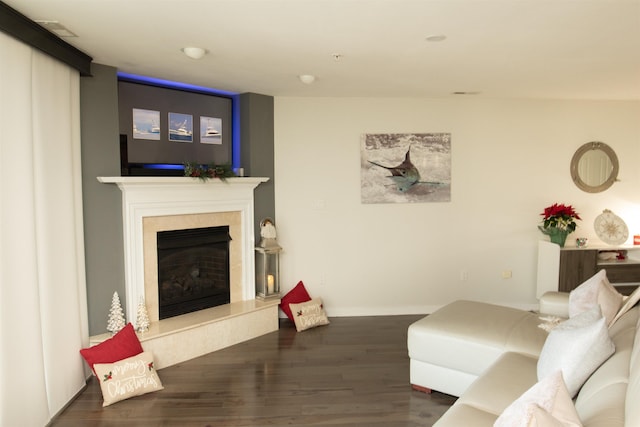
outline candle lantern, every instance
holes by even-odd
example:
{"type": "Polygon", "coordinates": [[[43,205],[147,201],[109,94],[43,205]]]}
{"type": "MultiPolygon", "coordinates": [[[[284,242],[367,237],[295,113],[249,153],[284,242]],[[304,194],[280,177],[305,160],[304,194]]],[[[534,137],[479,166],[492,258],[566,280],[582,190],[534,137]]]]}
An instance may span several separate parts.
{"type": "Polygon", "coordinates": [[[256,248],[256,296],[261,299],[280,298],[279,259],[279,255],[282,249],[277,243],[275,226],[270,218],[266,218],[260,222],[261,232],[261,240],[259,244],[256,248]]]}

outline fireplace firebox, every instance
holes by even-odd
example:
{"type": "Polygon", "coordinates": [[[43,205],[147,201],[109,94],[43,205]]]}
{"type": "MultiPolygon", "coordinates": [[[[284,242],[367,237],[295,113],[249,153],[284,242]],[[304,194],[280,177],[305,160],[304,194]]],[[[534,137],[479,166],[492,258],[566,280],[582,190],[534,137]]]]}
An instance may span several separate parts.
{"type": "Polygon", "coordinates": [[[229,256],[229,244],[231,240],[228,226],[220,226],[179,230],[163,231],[157,232],[159,320],[229,303],[230,299],[229,256]]]}

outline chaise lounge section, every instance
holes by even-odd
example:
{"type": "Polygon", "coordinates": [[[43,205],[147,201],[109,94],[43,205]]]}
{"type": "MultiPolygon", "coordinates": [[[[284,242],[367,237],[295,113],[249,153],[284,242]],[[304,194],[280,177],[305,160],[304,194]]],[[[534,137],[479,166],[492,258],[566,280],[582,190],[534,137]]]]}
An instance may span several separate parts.
{"type": "MultiPolygon", "coordinates": [[[[539,376],[539,360],[550,333],[540,327],[542,314],[473,301],[457,301],[410,325],[408,332],[408,348],[410,359],[410,382],[415,389],[426,391],[435,390],[460,397],[456,402],[434,426],[440,427],[493,426],[507,408],[512,408],[525,392],[543,380],[539,376]]],[[[624,309],[605,332],[615,349],[613,354],[605,359],[584,383],[568,401],[579,420],[575,423],[553,424],[521,424],[526,425],[562,425],[594,427],[623,427],[640,426],[640,364],[640,338],[638,332],[640,308],[634,306],[640,292],[636,292],[620,310],[624,309]]],[[[554,292],[544,296],[541,301],[541,311],[548,308],[555,315],[569,313],[569,294],[554,292]]],[[[590,346],[575,358],[568,358],[576,363],[592,351],[590,346]]],[[[603,317],[600,322],[606,330],[607,321],[603,317]]]]}
{"type": "Polygon", "coordinates": [[[461,300],[452,303],[411,325],[408,330],[408,348],[410,360],[410,382],[415,389],[427,391],[431,389],[452,395],[459,396],[492,364],[503,354],[507,352],[521,353],[537,358],[548,334],[537,326],[540,322],[537,314],[517,309],[480,302],[461,300]]]}

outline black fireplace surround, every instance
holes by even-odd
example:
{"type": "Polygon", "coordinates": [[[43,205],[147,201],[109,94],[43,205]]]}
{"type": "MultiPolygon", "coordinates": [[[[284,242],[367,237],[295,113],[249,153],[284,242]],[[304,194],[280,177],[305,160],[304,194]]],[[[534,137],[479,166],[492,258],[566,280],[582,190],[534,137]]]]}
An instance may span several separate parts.
{"type": "Polygon", "coordinates": [[[231,240],[228,226],[220,226],[180,230],[162,231],[157,233],[158,275],[159,316],[160,320],[208,308],[230,303],[229,254],[229,244],[231,240]]]}

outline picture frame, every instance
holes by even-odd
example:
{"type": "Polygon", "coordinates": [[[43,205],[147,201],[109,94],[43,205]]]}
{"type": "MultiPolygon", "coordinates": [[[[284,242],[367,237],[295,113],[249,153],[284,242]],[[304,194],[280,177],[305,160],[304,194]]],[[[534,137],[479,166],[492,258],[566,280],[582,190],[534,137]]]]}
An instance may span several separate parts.
{"type": "Polygon", "coordinates": [[[203,144],[213,144],[222,145],[222,119],[213,117],[200,116],[200,142],[203,144]]]}
{"type": "Polygon", "coordinates": [[[133,128],[132,135],[134,139],[155,140],[160,140],[161,133],[160,128],[160,111],[152,110],[133,108],[132,110],[133,124],[133,128]]]}
{"type": "Polygon", "coordinates": [[[169,112],[168,115],[168,123],[169,141],[185,143],[193,143],[193,115],[188,114],[169,112]]]}
{"type": "Polygon", "coordinates": [[[451,133],[388,133],[386,134],[363,134],[361,138],[361,200],[362,204],[379,203],[451,202],[451,133]]]}

